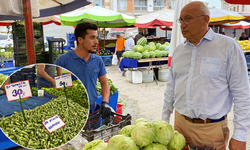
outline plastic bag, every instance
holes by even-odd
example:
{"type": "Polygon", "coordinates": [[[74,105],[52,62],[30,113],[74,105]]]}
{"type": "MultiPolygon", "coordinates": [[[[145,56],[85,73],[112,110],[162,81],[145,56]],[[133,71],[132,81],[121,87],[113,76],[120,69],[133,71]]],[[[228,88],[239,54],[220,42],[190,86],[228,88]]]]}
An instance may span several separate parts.
{"type": "Polygon", "coordinates": [[[117,55],[113,55],[112,61],[112,65],[117,65],[118,64],[118,60],[117,55]]]}

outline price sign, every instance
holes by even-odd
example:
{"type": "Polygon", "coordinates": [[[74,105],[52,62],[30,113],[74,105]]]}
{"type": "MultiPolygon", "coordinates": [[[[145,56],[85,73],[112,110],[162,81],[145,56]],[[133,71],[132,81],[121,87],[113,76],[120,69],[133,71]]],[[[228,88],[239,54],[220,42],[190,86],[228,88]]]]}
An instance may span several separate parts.
{"type": "Polygon", "coordinates": [[[47,119],[44,121],[42,123],[46,129],[47,129],[49,133],[51,133],[56,130],[64,126],[65,125],[66,125],[60,118],[57,114],[52,117],[48,119],[47,119]]]}
{"type": "Polygon", "coordinates": [[[65,74],[65,75],[54,77],[56,85],[56,87],[57,89],[62,88],[63,88],[65,84],[65,87],[68,87],[73,86],[72,78],[71,74],[65,74]]]}
{"type": "Polygon", "coordinates": [[[32,94],[29,82],[28,80],[24,80],[26,81],[21,81],[13,83],[12,83],[5,85],[5,90],[7,98],[8,101],[12,101],[17,100],[19,99],[19,95],[20,95],[22,99],[23,98],[32,97],[32,94]]]}

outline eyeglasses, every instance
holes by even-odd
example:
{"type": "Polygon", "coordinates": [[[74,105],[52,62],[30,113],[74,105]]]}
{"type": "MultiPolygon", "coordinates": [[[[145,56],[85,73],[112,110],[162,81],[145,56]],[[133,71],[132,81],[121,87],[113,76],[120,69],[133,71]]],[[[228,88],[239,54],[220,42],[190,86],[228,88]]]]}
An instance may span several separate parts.
{"type": "Polygon", "coordinates": [[[201,17],[206,16],[204,15],[200,15],[200,16],[193,18],[187,17],[183,19],[177,19],[177,21],[180,25],[183,21],[185,24],[189,24],[190,22],[190,20],[201,17]]]}

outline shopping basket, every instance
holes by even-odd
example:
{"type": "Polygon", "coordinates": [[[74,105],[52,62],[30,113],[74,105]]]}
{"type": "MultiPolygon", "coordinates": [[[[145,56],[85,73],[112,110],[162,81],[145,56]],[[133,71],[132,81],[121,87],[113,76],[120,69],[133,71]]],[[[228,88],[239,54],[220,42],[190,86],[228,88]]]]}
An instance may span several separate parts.
{"type": "MultiPolygon", "coordinates": [[[[112,114],[102,122],[102,126],[96,129],[93,129],[90,124],[84,127],[84,128],[81,132],[83,137],[87,139],[89,142],[96,139],[101,139],[105,141],[106,141],[113,136],[118,134],[121,129],[125,126],[127,125],[131,125],[131,116],[132,115],[128,114],[126,116],[112,112],[112,114]]],[[[99,116],[101,115],[99,113],[89,117],[89,119],[99,116]]]]}

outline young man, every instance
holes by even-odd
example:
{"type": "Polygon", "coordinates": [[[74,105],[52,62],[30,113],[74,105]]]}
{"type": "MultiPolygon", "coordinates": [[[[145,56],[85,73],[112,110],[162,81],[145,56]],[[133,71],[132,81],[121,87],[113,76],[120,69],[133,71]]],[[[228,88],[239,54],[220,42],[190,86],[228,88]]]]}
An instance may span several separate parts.
{"type": "Polygon", "coordinates": [[[206,145],[220,150],[226,150],[229,137],[229,131],[227,123],[227,114],[231,111],[232,105],[234,108],[234,129],[232,137],[229,143],[229,150],[245,150],[250,124],[250,92],[248,75],[245,57],[240,46],[237,41],[229,37],[220,34],[214,33],[212,29],[208,27],[210,16],[208,7],[203,2],[195,1],[184,6],[178,20],[180,24],[183,37],[187,39],[175,49],[171,64],[171,70],[166,89],[162,117],[163,120],[169,121],[170,115],[175,107],[175,123],[174,128],[184,135],[188,144],[193,144],[198,146],[202,146],[206,145]]]}
{"type": "Polygon", "coordinates": [[[102,118],[105,118],[111,114],[111,110],[108,104],[109,100],[110,91],[106,75],[106,71],[105,66],[102,60],[99,56],[95,55],[98,42],[97,26],[93,24],[87,23],[81,23],[76,26],[74,33],[77,41],[77,48],[62,55],[55,61],[56,65],[63,67],[67,69],[76,75],[81,81],[85,87],[87,91],[89,98],[90,108],[90,112],[95,111],[96,107],[97,94],[96,87],[96,82],[98,77],[102,87],[102,93],[103,101],[100,110],[101,115],[102,113],[102,118]]]}

